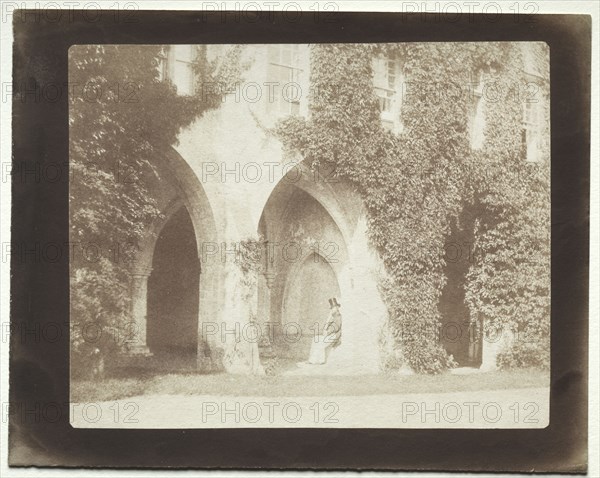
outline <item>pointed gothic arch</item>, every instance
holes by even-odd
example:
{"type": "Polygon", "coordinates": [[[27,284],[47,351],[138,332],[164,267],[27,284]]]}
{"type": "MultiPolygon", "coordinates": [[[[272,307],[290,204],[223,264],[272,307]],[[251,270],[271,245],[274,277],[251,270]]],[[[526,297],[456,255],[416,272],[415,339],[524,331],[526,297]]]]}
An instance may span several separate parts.
{"type": "Polygon", "coordinates": [[[328,182],[301,162],[292,179],[284,177],[272,189],[263,209],[258,227],[259,234],[267,243],[264,280],[259,283],[259,314],[274,332],[274,341],[281,359],[293,363],[307,360],[312,338],[311,334],[318,333],[329,313],[328,299],[334,296],[343,301],[340,277],[348,262],[348,239],[352,237],[353,219],[350,204],[346,204],[342,184],[328,182]]]}
{"type": "Polygon", "coordinates": [[[139,246],[139,253],[132,274],[132,303],[131,312],[136,332],[134,340],[130,348],[132,353],[146,355],[150,354],[147,342],[148,290],[148,280],[151,273],[157,242],[164,228],[177,212],[184,208],[189,215],[196,246],[196,254],[199,262],[198,295],[198,342],[198,366],[208,356],[206,343],[201,336],[202,325],[216,316],[220,297],[219,279],[220,269],[218,262],[210,262],[206,260],[206,244],[216,244],[218,240],[216,224],[211,205],[202,185],[191,167],[175,150],[171,149],[163,157],[164,161],[155,165],[157,176],[154,187],[157,192],[163,198],[170,198],[162,210],[160,215],[148,229],[144,239],[139,246]]]}

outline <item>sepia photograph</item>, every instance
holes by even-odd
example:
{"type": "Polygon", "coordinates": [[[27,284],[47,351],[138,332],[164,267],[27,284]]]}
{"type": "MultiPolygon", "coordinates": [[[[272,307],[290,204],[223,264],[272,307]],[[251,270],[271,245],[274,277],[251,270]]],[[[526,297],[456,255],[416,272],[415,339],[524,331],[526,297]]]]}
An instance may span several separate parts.
{"type": "Polygon", "coordinates": [[[68,51],[69,99],[70,387],[71,425],[80,428],[544,428],[549,424],[550,366],[550,51],[545,42],[409,42],[405,43],[149,44],[74,44],[68,51]]]}
{"type": "Polygon", "coordinates": [[[252,473],[379,474],[391,472],[446,476],[453,473],[507,476],[512,473],[598,474],[598,316],[600,312],[598,246],[598,91],[597,6],[590,1],[561,9],[556,2],[361,2],[349,1],[281,2],[100,2],[0,5],[2,228],[0,379],[0,477],[170,474],[248,476],[252,473]]]}

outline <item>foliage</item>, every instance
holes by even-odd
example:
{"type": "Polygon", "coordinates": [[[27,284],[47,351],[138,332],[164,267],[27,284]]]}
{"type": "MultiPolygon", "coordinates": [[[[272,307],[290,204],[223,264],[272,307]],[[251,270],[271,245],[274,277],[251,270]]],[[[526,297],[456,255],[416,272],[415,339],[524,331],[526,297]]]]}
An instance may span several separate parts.
{"type": "Polygon", "coordinates": [[[405,365],[402,352],[400,341],[395,338],[391,332],[392,328],[390,323],[386,323],[379,331],[378,340],[378,345],[380,353],[380,368],[384,371],[398,371],[405,365]]]}
{"type": "Polygon", "coordinates": [[[510,298],[520,312],[520,322],[539,324],[540,334],[547,334],[547,311],[541,307],[547,303],[547,265],[543,261],[548,251],[548,179],[546,166],[539,167],[526,179],[522,178],[523,159],[516,154],[520,147],[521,130],[520,103],[505,102],[486,109],[490,114],[483,153],[472,152],[470,145],[469,109],[473,100],[469,88],[477,71],[497,69],[504,80],[515,81],[515,68],[503,66],[514,63],[515,53],[508,44],[494,43],[476,44],[428,43],[404,45],[317,45],[312,47],[310,119],[291,117],[279,123],[278,133],[287,148],[298,150],[313,168],[324,162],[334,164],[337,175],[354,184],[361,193],[367,210],[370,238],[382,258],[389,276],[381,288],[388,307],[391,332],[401,346],[404,361],[417,372],[438,373],[455,364],[439,342],[440,297],[447,279],[444,269],[444,246],[455,224],[459,229],[473,227],[480,260],[468,274],[468,301],[472,315],[487,321],[503,320],[506,311],[496,305],[510,298]],[[383,129],[373,87],[372,56],[381,53],[400,59],[405,77],[401,113],[402,132],[396,135],[383,129]],[[533,252],[542,260],[532,270],[540,275],[534,285],[522,262],[533,252]],[[488,282],[490,274],[503,272],[502,265],[513,284],[488,282]],[[481,158],[494,158],[498,178],[486,176],[489,167],[481,158]],[[476,219],[464,225],[465,209],[474,209],[476,219]],[[507,248],[503,242],[516,237],[515,248],[507,248]]]}
{"type": "Polygon", "coordinates": [[[274,375],[277,373],[279,365],[279,360],[276,352],[274,348],[269,333],[262,333],[258,345],[260,359],[264,369],[266,375],[274,375]]]}
{"type": "MultiPolygon", "coordinates": [[[[69,51],[70,115],[70,239],[72,244],[71,265],[71,321],[82,324],[92,323],[102,331],[125,330],[129,321],[129,282],[134,260],[133,253],[147,226],[159,216],[157,205],[149,186],[150,180],[159,178],[155,165],[164,160],[165,153],[176,143],[179,132],[205,111],[218,105],[220,96],[200,91],[190,96],[178,95],[173,83],[159,79],[159,64],[163,46],[115,45],[85,45],[72,47],[69,51]]],[[[200,47],[196,67],[200,82],[219,81],[219,73],[207,62],[204,50],[200,47]]],[[[72,350],[74,358],[85,353],[86,339],[75,331],[72,350]]],[[[100,346],[104,355],[108,348],[100,346]]],[[[81,361],[73,360],[75,366],[81,361]]]]}
{"type": "Polygon", "coordinates": [[[262,256],[264,253],[264,240],[251,238],[247,238],[234,245],[237,249],[235,259],[235,263],[241,271],[242,275],[240,280],[240,284],[243,290],[242,297],[244,301],[248,301],[253,295],[257,288],[258,276],[263,271],[262,262],[262,256]]]}
{"type": "Polygon", "coordinates": [[[497,364],[500,369],[533,368],[544,370],[549,370],[550,366],[550,349],[549,351],[547,336],[538,334],[534,334],[528,341],[516,341],[507,349],[500,352],[497,358],[497,364]]]}
{"type": "MultiPolygon", "coordinates": [[[[477,158],[483,172],[476,177],[475,186],[477,193],[475,200],[484,212],[476,219],[474,256],[476,260],[468,275],[467,299],[472,315],[499,329],[510,330],[525,338],[516,341],[498,359],[499,366],[548,366],[550,335],[550,178],[549,155],[549,108],[541,108],[543,117],[539,160],[535,163],[525,162],[520,140],[515,142],[514,137],[520,138],[522,113],[525,101],[549,105],[549,85],[544,81],[533,89],[531,79],[523,70],[517,47],[504,46],[501,51],[504,57],[499,60],[504,67],[495,80],[504,94],[500,99],[486,104],[486,139],[483,149],[477,158]]],[[[538,44],[533,64],[547,79],[548,65],[547,50],[538,44]]]]}

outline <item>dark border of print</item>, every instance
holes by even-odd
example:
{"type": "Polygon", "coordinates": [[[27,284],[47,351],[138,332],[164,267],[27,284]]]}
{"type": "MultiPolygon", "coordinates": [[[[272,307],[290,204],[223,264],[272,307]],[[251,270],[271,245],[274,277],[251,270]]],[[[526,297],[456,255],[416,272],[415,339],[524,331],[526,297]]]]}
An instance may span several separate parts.
{"type": "MultiPolygon", "coordinates": [[[[73,429],[69,424],[69,271],[67,254],[56,261],[21,261],[17,255],[11,257],[11,325],[34,329],[48,323],[64,323],[62,333],[54,342],[41,342],[16,334],[12,335],[10,363],[10,402],[28,407],[55,405],[61,412],[53,420],[10,414],[9,462],[12,466],[175,467],[236,469],[243,468],[294,469],[358,469],[585,472],[587,460],[587,401],[589,228],[591,17],[579,15],[495,16],[382,13],[332,13],[317,17],[311,12],[296,16],[271,13],[251,15],[158,11],[121,12],[88,10],[38,13],[14,11],[14,87],[25,96],[13,98],[13,166],[34,169],[51,163],[68,165],[68,106],[66,93],[53,101],[28,97],[26,89],[50,83],[67,85],[67,50],[73,44],[126,43],[272,43],[462,41],[546,41],[551,53],[552,215],[552,352],[550,425],[544,429],[519,430],[309,429],[165,430],[73,429]]],[[[68,174],[53,182],[12,174],[12,242],[35,249],[35,244],[68,243],[68,174]]]]}

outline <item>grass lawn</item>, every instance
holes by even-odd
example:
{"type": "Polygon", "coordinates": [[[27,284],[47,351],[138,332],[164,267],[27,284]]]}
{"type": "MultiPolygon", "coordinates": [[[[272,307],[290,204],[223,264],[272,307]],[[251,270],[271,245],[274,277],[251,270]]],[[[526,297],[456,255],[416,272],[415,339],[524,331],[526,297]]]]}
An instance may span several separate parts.
{"type": "Polygon", "coordinates": [[[537,370],[513,370],[457,375],[447,373],[439,375],[409,375],[387,374],[356,376],[295,376],[291,375],[275,376],[254,376],[223,374],[203,375],[195,373],[186,373],[155,375],[149,375],[143,378],[116,378],[99,381],[71,381],[71,402],[91,402],[115,400],[140,395],[164,394],[181,395],[256,396],[280,397],[313,396],[321,397],[351,395],[432,393],[467,391],[500,390],[523,388],[549,387],[549,373],[537,370]]]}

